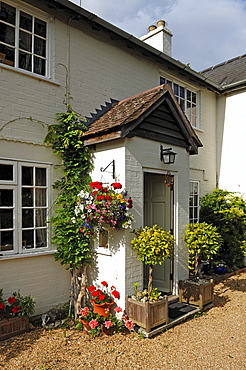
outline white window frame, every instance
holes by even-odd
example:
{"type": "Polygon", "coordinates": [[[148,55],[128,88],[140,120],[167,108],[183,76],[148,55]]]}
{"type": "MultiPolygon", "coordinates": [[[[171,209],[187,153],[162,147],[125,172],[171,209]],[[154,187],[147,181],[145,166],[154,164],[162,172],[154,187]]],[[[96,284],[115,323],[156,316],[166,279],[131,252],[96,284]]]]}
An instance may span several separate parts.
{"type": "MultiPolygon", "coordinates": [[[[30,74],[34,76],[38,76],[42,78],[51,78],[51,43],[52,25],[51,18],[47,15],[41,11],[40,12],[36,12],[31,8],[27,6],[18,4],[8,0],[6,0],[1,2],[8,4],[16,9],[16,24],[10,26],[16,29],[15,36],[15,43],[14,47],[15,53],[14,62],[14,66],[4,64],[4,60],[0,60],[0,66],[17,70],[23,73],[24,72],[30,74]],[[21,30],[19,26],[20,14],[21,11],[33,17],[32,21],[37,18],[45,22],[47,26],[46,29],[46,57],[38,56],[38,57],[45,60],[45,75],[36,73],[27,69],[21,68],[18,67],[19,59],[19,47],[19,31],[21,30]]],[[[35,55],[34,50],[31,51],[30,54],[32,58],[32,62],[31,64],[32,70],[34,64],[33,59],[35,55]]],[[[30,33],[34,37],[33,29],[30,33]]],[[[9,46],[3,42],[0,43],[9,46]]]]}
{"type": "Polygon", "coordinates": [[[189,86],[187,86],[180,84],[180,82],[174,80],[168,77],[161,76],[160,79],[161,84],[165,83],[169,85],[172,89],[177,100],[182,110],[183,110],[190,122],[193,127],[198,129],[200,128],[199,111],[200,99],[200,95],[198,91],[196,91],[189,86]],[[192,108],[191,110],[191,114],[188,114],[188,109],[187,104],[192,102],[188,99],[188,92],[192,93],[190,94],[195,94],[196,98],[196,113],[192,115],[192,108]],[[182,98],[181,93],[177,94],[175,94],[175,85],[177,86],[179,91],[184,90],[184,95],[182,98]]]}
{"type": "Polygon", "coordinates": [[[197,180],[190,180],[189,185],[189,223],[192,223],[199,222],[199,214],[200,206],[199,202],[200,196],[200,182],[197,180]],[[198,191],[197,194],[194,193],[193,184],[196,184],[197,186],[198,191]],[[195,217],[195,210],[196,208],[197,216],[198,217],[195,217]],[[195,195],[197,198],[197,202],[195,202],[195,195]],[[191,192],[191,188],[192,186],[192,190],[191,192]],[[192,203],[191,205],[191,201],[192,199],[192,203]],[[192,216],[191,218],[191,214],[192,212],[192,216]]]}
{"type": "MultiPolygon", "coordinates": [[[[0,255],[11,255],[32,254],[36,254],[41,252],[50,251],[50,238],[49,225],[43,229],[47,230],[46,231],[47,245],[44,247],[34,247],[29,249],[23,248],[22,235],[22,209],[26,207],[22,207],[22,201],[21,192],[23,186],[21,182],[21,168],[22,166],[34,168],[34,167],[46,169],[46,185],[41,187],[46,189],[46,207],[42,207],[46,209],[46,221],[48,221],[48,212],[50,208],[50,165],[36,162],[29,162],[6,160],[0,160],[0,164],[6,164],[13,165],[13,172],[17,174],[16,181],[0,181],[0,189],[13,189],[13,210],[14,208],[13,217],[13,237],[14,249],[7,251],[0,251],[0,255]]],[[[35,225],[31,229],[35,231],[42,228],[35,225]]],[[[40,187],[33,185],[36,189],[40,187]]],[[[36,209],[33,205],[34,211],[36,209]]]]}

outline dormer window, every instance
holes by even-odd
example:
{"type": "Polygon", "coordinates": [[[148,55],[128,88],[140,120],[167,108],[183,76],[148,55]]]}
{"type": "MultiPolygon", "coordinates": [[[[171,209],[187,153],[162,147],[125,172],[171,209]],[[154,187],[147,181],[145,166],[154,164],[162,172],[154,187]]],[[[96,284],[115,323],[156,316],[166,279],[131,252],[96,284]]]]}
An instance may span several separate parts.
{"type": "Polygon", "coordinates": [[[48,72],[47,60],[48,48],[48,22],[44,19],[28,12],[26,9],[22,9],[1,1],[0,4],[0,63],[13,67],[28,71],[43,76],[47,76],[48,72]]]}

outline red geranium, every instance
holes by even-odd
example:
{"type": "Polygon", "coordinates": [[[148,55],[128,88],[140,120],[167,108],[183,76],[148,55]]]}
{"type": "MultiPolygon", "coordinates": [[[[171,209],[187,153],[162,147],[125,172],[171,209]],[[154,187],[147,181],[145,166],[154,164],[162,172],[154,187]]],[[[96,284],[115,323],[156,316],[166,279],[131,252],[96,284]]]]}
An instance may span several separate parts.
{"type": "Polygon", "coordinates": [[[16,314],[17,313],[21,310],[21,307],[17,306],[15,306],[12,308],[12,312],[16,314]]]}
{"type": "Polygon", "coordinates": [[[106,287],[108,287],[108,283],[106,281],[102,281],[101,284],[106,287]]]}
{"type": "Polygon", "coordinates": [[[90,292],[92,292],[97,288],[93,285],[89,287],[88,290],[90,292]]]}
{"type": "Polygon", "coordinates": [[[97,295],[99,296],[97,297],[99,301],[103,301],[106,297],[107,296],[103,294],[99,294],[101,295],[97,295]]]}
{"type": "Polygon", "coordinates": [[[118,182],[112,182],[114,183],[110,185],[113,186],[114,189],[121,189],[122,187],[122,185],[118,182]]]}
{"type": "Polygon", "coordinates": [[[113,289],[112,294],[116,299],[119,299],[120,297],[120,293],[118,291],[114,290],[113,289]]]}
{"type": "Polygon", "coordinates": [[[0,303],[0,310],[4,310],[5,308],[5,307],[4,303],[0,303]]]}
{"type": "Polygon", "coordinates": [[[8,299],[8,303],[11,304],[17,301],[15,297],[9,297],[8,299]]]}

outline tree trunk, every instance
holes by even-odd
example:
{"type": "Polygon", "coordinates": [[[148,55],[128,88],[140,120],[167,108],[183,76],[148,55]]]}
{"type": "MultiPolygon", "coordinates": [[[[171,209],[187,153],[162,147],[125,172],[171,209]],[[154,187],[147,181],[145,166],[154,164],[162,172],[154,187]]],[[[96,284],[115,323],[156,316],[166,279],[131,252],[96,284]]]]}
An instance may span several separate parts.
{"type": "Polygon", "coordinates": [[[78,316],[78,313],[80,310],[82,306],[83,300],[86,294],[87,271],[87,265],[82,265],[79,269],[75,269],[71,270],[71,295],[74,307],[74,314],[76,320],[78,316]]]}
{"type": "Polygon", "coordinates": [[[149,265],[149,273],[148,288],[148,299],[150,295],[152,290],[153,276],[152,277],[153,273],[153,265],[149,265]]]}

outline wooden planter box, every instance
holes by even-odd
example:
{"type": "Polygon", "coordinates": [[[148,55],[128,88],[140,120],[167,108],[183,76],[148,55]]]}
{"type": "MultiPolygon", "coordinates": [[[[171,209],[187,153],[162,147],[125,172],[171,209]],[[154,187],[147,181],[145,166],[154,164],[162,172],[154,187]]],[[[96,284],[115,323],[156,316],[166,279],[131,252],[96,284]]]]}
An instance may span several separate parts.
{"type": "Polygon", "coordinates": [[[163,300],[151,303],[147,302],[146,303],[135,300],[129,297],[126,297],[126,311],[127,315],[133,322],[146,330],[146,332],[150,332],[154,328],[162,324],[168,324],[168,300],[166,296],[163,300]]]}
{"type": "Polygon", "coordinates": [[[181,304],[181,302],[197,306],[202,309],[204,306],[208,304],[213,302],[214,294],[214,283],[212,279],[206,283],[194,283],[187,281],[179,281],[178,285],[179,291],[179,301],[181,304]]]}
{"type": "Polygon", "coordinates": [[[0,340],[4,340],[23,333],[29,331],[29,320],[27,316],[23,317],[16,317],[8,319],[1,320],[0,323],[0,340]]]}

